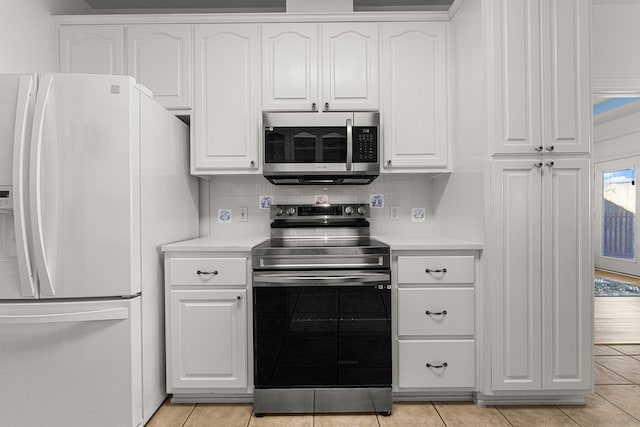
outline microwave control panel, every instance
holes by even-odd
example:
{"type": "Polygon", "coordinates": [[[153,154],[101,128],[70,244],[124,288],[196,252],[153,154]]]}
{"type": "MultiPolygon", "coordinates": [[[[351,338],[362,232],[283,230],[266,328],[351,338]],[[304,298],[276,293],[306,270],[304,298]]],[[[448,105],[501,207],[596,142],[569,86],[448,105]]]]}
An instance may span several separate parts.
{"type": "Polygon", "coordinates": [[[376,163],[378,162],[378,140],[377,135],[378,131],[378,127],[357,127],[353,126],[353,162],[376,163]]]}

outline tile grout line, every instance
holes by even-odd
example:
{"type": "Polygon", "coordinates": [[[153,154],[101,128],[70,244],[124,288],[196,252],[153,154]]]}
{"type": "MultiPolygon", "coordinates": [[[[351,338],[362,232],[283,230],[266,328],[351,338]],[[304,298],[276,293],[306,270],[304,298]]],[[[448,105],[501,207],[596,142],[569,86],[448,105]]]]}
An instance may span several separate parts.
{"type": "Polygon", "coordinates": [[[189,413],[183,422],[182,421],[181,427],[184,427],[188,421],[190,417],[193,413],[195,409],[198,404],[197,403],[193,405],[193,406],[189,412],[189,413]]]}
{"type": "MultiPolygon", "coordinates": [[[[621,411],[633,419],[640,422],[640,419],[637,418],[620,407],[618,406],[613,402],[609,400],[606,397],[596,392],[594,387],[594,393],[621,411]]],[[[635,384],[629,384],[629,386],[633,386],[638,384],[633,383],[635,384]]]]}
{"type": "Polygon", "coordinates": [[[582,427],[583,426],[574,419],[569,414],[565,412],[561,406],[556,406],[557,409],[567,417],[575,424],[578,426],[582,427]]]}
{"type": "MultiPolygon", "coordinates": [[[[599,364],[602,367],[609,370],[614,373],[628,381],[633,385],[637,384],[632,380],[617,372],[594,360],[594,364],[595,363],[599,364]]],[[[602,357],[619,357],[621,356],[612,355],[610,356],[599,356],[602,357]]],[[[634,358],[631,356],[624,355],[621,357],[629,357],[634,358]]],[[[594,385],[594,394],[595,392],[595,383],[594,385]]],[[[603,384],[601,385],[605,385],[607,384],[603,384]]]]}
{"type": "Polygon", "coordinates": [[[505,419],[510,426],[514,426],[514,425],[509,419],[500,409],[500,408],[494,406],[494,407],[499,414],[505,419]]]}

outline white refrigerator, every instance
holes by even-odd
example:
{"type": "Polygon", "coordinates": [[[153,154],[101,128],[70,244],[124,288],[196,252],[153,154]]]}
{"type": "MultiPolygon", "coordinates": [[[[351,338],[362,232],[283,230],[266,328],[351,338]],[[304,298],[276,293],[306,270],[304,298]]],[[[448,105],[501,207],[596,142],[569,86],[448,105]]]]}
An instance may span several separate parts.
{"type": "Polygon", "coordinates": [[[198,236],[198,195],[196,178],[189,176],[188,127],[153,100],[151,94],[130,77],[80,74],[0,75],[0,426],[100,426],[117,427],[144,425],[165,399],[163,276],[159,245],[198,236]]]}

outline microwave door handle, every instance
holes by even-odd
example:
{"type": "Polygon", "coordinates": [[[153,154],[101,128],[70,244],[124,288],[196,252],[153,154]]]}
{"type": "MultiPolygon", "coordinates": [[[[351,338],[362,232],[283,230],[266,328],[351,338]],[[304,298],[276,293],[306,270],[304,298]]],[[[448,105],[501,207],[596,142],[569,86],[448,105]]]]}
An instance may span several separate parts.
{"type": "Polygon", "coordinates": [[[346,119],[347,135],[347,142],[346,171],[352,171],[353,147],[353,128],[352,119],[346,119]]]}

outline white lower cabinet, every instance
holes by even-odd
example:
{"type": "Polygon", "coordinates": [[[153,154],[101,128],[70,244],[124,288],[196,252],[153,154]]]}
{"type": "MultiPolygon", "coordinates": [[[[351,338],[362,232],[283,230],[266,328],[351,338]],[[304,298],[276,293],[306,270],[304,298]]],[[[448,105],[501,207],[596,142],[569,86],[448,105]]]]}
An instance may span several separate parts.
{"type": "Polygon", "coordinates": [[[475,386],[475,279],[476,259],[473,254],[452,254],[428,252],[422,253],[413,251],[397,256],[396,262],[397,298],[397,392],[416,393],[434,391],[452,393],[460,392],[469,393],[475,386]]]}
{"type": "Polygon", "coordinates": [[[166,297],[167,391],[175,396],[206,395],[225,393],[246,393],[249,382],[248,349],[248,320],[250,300],[247,296],[248,269],[248,256],[231,258],[168,252],[165,257],[166,297]]]}
{"type": "Polygon", "coordinates": [[[398,383],[400,388],[445,388],[460,387],[469,388],[475,385],[474,352],[474,340],[399,340],[398,347],[398,358],[399,370],[398,383]]]}
{"type": "Polygon", "coordinates": [[[169,393],[184,388],[235,388],[247,386],[246,327],[246,290],[171,290],[169,303],[172,315],[170,330],[173,340],[171,351],[171,372],[169,393]]]}

